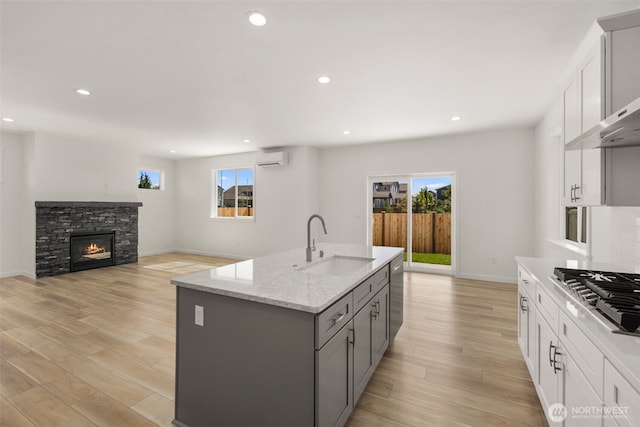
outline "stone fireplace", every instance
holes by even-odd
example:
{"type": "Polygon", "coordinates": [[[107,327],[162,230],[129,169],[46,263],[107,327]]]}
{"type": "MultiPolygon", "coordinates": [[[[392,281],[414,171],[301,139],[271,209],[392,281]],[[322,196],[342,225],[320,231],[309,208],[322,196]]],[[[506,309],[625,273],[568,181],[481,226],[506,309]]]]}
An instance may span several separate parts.
{"type": "Polygon", "coordinates": [[[36,209],[36,277],[45,277],[93,268],[137,262],[138,258],[138,208],[143,204],[139,202],[46,202],[36,201],[35,205],[36,209]]]}

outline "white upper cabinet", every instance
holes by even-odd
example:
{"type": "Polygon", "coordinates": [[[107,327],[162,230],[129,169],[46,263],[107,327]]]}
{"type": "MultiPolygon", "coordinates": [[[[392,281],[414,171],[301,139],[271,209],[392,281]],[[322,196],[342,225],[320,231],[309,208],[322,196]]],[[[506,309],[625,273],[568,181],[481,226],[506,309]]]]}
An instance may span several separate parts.
{"type": "MultiPolygon", "coordinates": [[[[604,63],[603,59],[604,39],[600,38],[587,53],[576,69],[571,75],[562,93],[563,101],[563,140],[566,145],[587,130],[596,125],[604,118],[604,63]]],[[[602,149],[566,150],[564,162],[565,169],[564,178],[564,205],[573,205],[590,206],[603,204],[604,200],[603,181],[602,177],[603,167],[602,149]]]]}

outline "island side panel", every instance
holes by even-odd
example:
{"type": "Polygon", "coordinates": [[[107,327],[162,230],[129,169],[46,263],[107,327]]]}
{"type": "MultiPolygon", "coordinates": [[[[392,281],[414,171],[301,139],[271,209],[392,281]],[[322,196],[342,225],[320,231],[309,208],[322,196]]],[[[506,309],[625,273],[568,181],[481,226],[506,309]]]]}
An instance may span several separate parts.
{"type": "Polygon", "coordinates": [[[192,426],[314,426],[314,318],[313,314],[181,287],[177,287],[176,372],[175,419],[177,425],[192,426]],[[204,308],[204,326],[195,325],[195,305],[204,308]]]}

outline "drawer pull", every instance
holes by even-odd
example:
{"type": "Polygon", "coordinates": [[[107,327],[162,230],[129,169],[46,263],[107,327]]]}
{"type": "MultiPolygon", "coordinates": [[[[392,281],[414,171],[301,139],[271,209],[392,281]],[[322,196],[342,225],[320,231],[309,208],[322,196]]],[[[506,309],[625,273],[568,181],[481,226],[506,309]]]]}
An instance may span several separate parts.
{"type": "Polygon", "coordinates": [[[524,312],[528,311],[528,307],[524,304],[527,302],[527,298],[523,295],[521,295],[520,300],[520,308],[522,312],[524,312]]]}
{"type": "Polygon", "coordinates": [[[334,325],[341,321],[345,316],[346,315],[346,311],[345,313],[339,313],[335,315],[332,319],[334,325]]]}

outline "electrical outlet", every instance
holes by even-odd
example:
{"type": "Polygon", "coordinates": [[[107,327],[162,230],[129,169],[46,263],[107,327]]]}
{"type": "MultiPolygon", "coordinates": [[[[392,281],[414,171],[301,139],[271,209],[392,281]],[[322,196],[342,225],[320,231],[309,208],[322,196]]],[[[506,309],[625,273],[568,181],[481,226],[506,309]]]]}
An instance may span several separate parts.
{"type": "Polygon", "coordinates": [[[204,308],[203,306],[195,305],[195,324],[199,326],[204,326],[204,308]]]}

